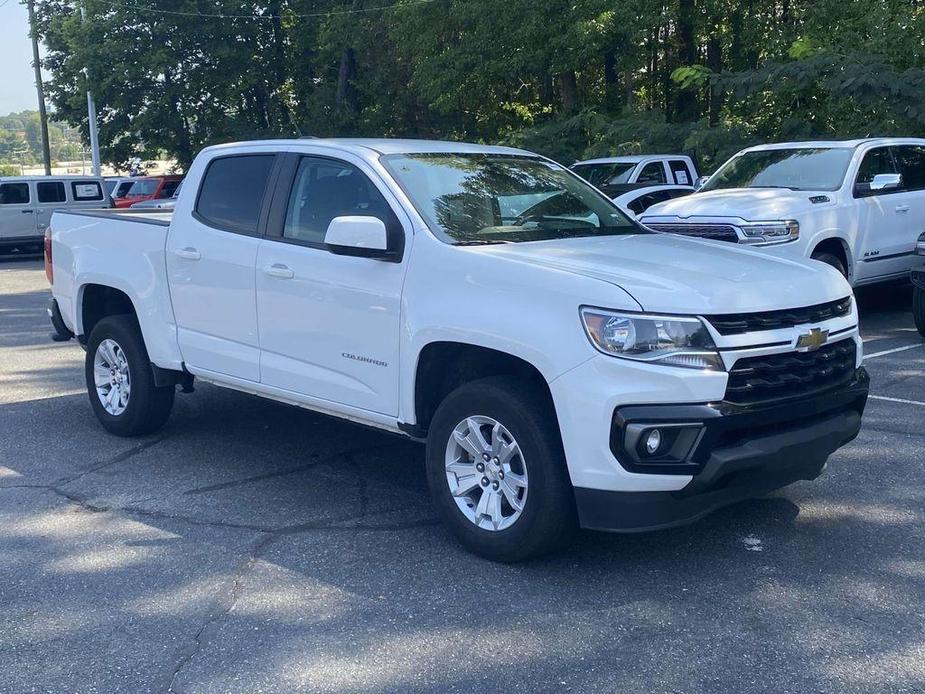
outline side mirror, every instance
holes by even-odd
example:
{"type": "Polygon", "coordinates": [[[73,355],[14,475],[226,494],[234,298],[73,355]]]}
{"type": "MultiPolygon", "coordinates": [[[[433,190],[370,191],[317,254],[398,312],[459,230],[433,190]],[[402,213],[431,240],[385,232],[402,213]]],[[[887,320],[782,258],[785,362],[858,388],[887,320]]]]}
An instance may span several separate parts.
{"type": "Polygon", "coordinates": [[[902,183],[902,175],[897,173],[893,174],[876,174],[870,184],[870,191],[880,191],[896,189],[900,187],[902,183]]]}
{"type": "Polygon", "coordinates": [[[706,184],[709,179],[709,176],[700,176],[695,180],[694,187],[695,191],[700,189],[706,184]]]}
{"type": "Polygon", "coordinates": [[[333,218],[326,232],[324,241],[330,251],[336,254],[375,258],[384,258],[388,256],[388,235],[386,227],[383,221],[376,217],[368,216],[341,216],[333,218]]]}

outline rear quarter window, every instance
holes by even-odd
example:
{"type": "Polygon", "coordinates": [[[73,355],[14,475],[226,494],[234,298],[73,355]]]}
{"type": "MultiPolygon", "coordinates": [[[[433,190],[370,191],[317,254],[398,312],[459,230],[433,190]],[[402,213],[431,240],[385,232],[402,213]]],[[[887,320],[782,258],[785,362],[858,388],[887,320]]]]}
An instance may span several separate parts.
{"type": "Polygon", "coordinates": [[[198,219],[209,226],[238,233],[253,234],[257,232],[260,213],[276,154],[260,154],[256,155],[235,155],[217,158],[211,161],[203,177],[196,204],[195,213],[198,219]]]}
{"type": "Polygon", "coordinates": [[[101,201],[105,198],[102,187],[98,181],[76,181],[71,183],[72,194],[73,200],[78,202],[101,201]]]}

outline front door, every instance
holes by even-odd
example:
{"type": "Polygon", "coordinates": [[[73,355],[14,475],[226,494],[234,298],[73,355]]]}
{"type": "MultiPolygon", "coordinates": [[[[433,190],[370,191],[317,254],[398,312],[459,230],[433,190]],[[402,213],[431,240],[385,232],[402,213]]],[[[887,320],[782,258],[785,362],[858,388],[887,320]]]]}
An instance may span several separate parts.
{"type": "Polygon", "coordinates": [[[10,182],[0,183],[0,241],[8,241],[12,239],[33,238],[37,235],[35,217],[34,198],[29,182],[10,182]]]}
{"type": "Polygon", "coordinates": [[[387,415],[398,415],[400,302],[405,263],[333,254],[323,242],[330,221],[337,216],[374,216],[382,219],[389,231],[391,249],[404,247],[405,230],[382,191],[361,168],[362,161],[351,162],[322,157],[290,155],[278,188],[282,204],[273,203],[275,212],[258,252],[256,281],[261,355],[261,383],[308,396],[387,415]]]}
{"type": "Polygon", "coordinates": [[[252,382],[259,382],[259,350],[254,275],[261,230],[261,219],[276,158],[274,153],[254,155],[231,155],[214,158],[207,166],[193,210],[186,211],[171,225],[166,250],[166,259],[172,303],[177,325],[178,341],[184,361],[191,370],[203,370],[252,382]]]}
{"type": "Polygon", "coordinates": [[[905,188],[904,182],[897,188],[885,189],[877,191],[868,189],[876,174],[899,174],[892,147],[878,147],[867,152],[862,160],[855,180],[854,193],[858,207],[858,228],[856,258],[855,281],[873,280],[892,276],[908,268],[914,241],[909,241],[910,198],[915,196],[905,188]]]}

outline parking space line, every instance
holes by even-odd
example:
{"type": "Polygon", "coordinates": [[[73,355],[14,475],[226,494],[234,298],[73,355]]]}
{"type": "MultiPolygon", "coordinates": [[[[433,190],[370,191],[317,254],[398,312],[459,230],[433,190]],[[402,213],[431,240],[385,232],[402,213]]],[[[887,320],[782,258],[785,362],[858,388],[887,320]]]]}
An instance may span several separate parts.
{"type": "Polygon", "coordinates": [[[914,405],[921,406],[925,407],[925,402],[918,401],[905,399],[888,397],[884,396],[870,395],[869,398],[879,400],[903,404],[909,404],[914,405]]]}
{"type": "Polygon", "coordinates": [[[864,356],[864,360],[866,361],[870,359],[895,353],[918,348],[925,346],[925,343],[919,343],[917,344],[909,345],[873,353],[864,356]]]}

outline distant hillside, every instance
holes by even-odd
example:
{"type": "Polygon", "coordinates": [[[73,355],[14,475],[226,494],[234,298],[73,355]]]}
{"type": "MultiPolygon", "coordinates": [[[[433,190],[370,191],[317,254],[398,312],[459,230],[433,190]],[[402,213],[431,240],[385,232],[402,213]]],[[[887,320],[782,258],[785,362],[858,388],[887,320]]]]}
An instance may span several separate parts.
{"type": "MultiPolygon", "coordinates": [[[[40,163],[42,159],[41,134],[38,111],[24,111],[0,117],[0,165],[21,164],[27,165],[40,163]]],[[[71,161],[80,159],[82,144],[79,131],[65,124],[49,122],[49,136],[52,161],[71,161]]]]}

